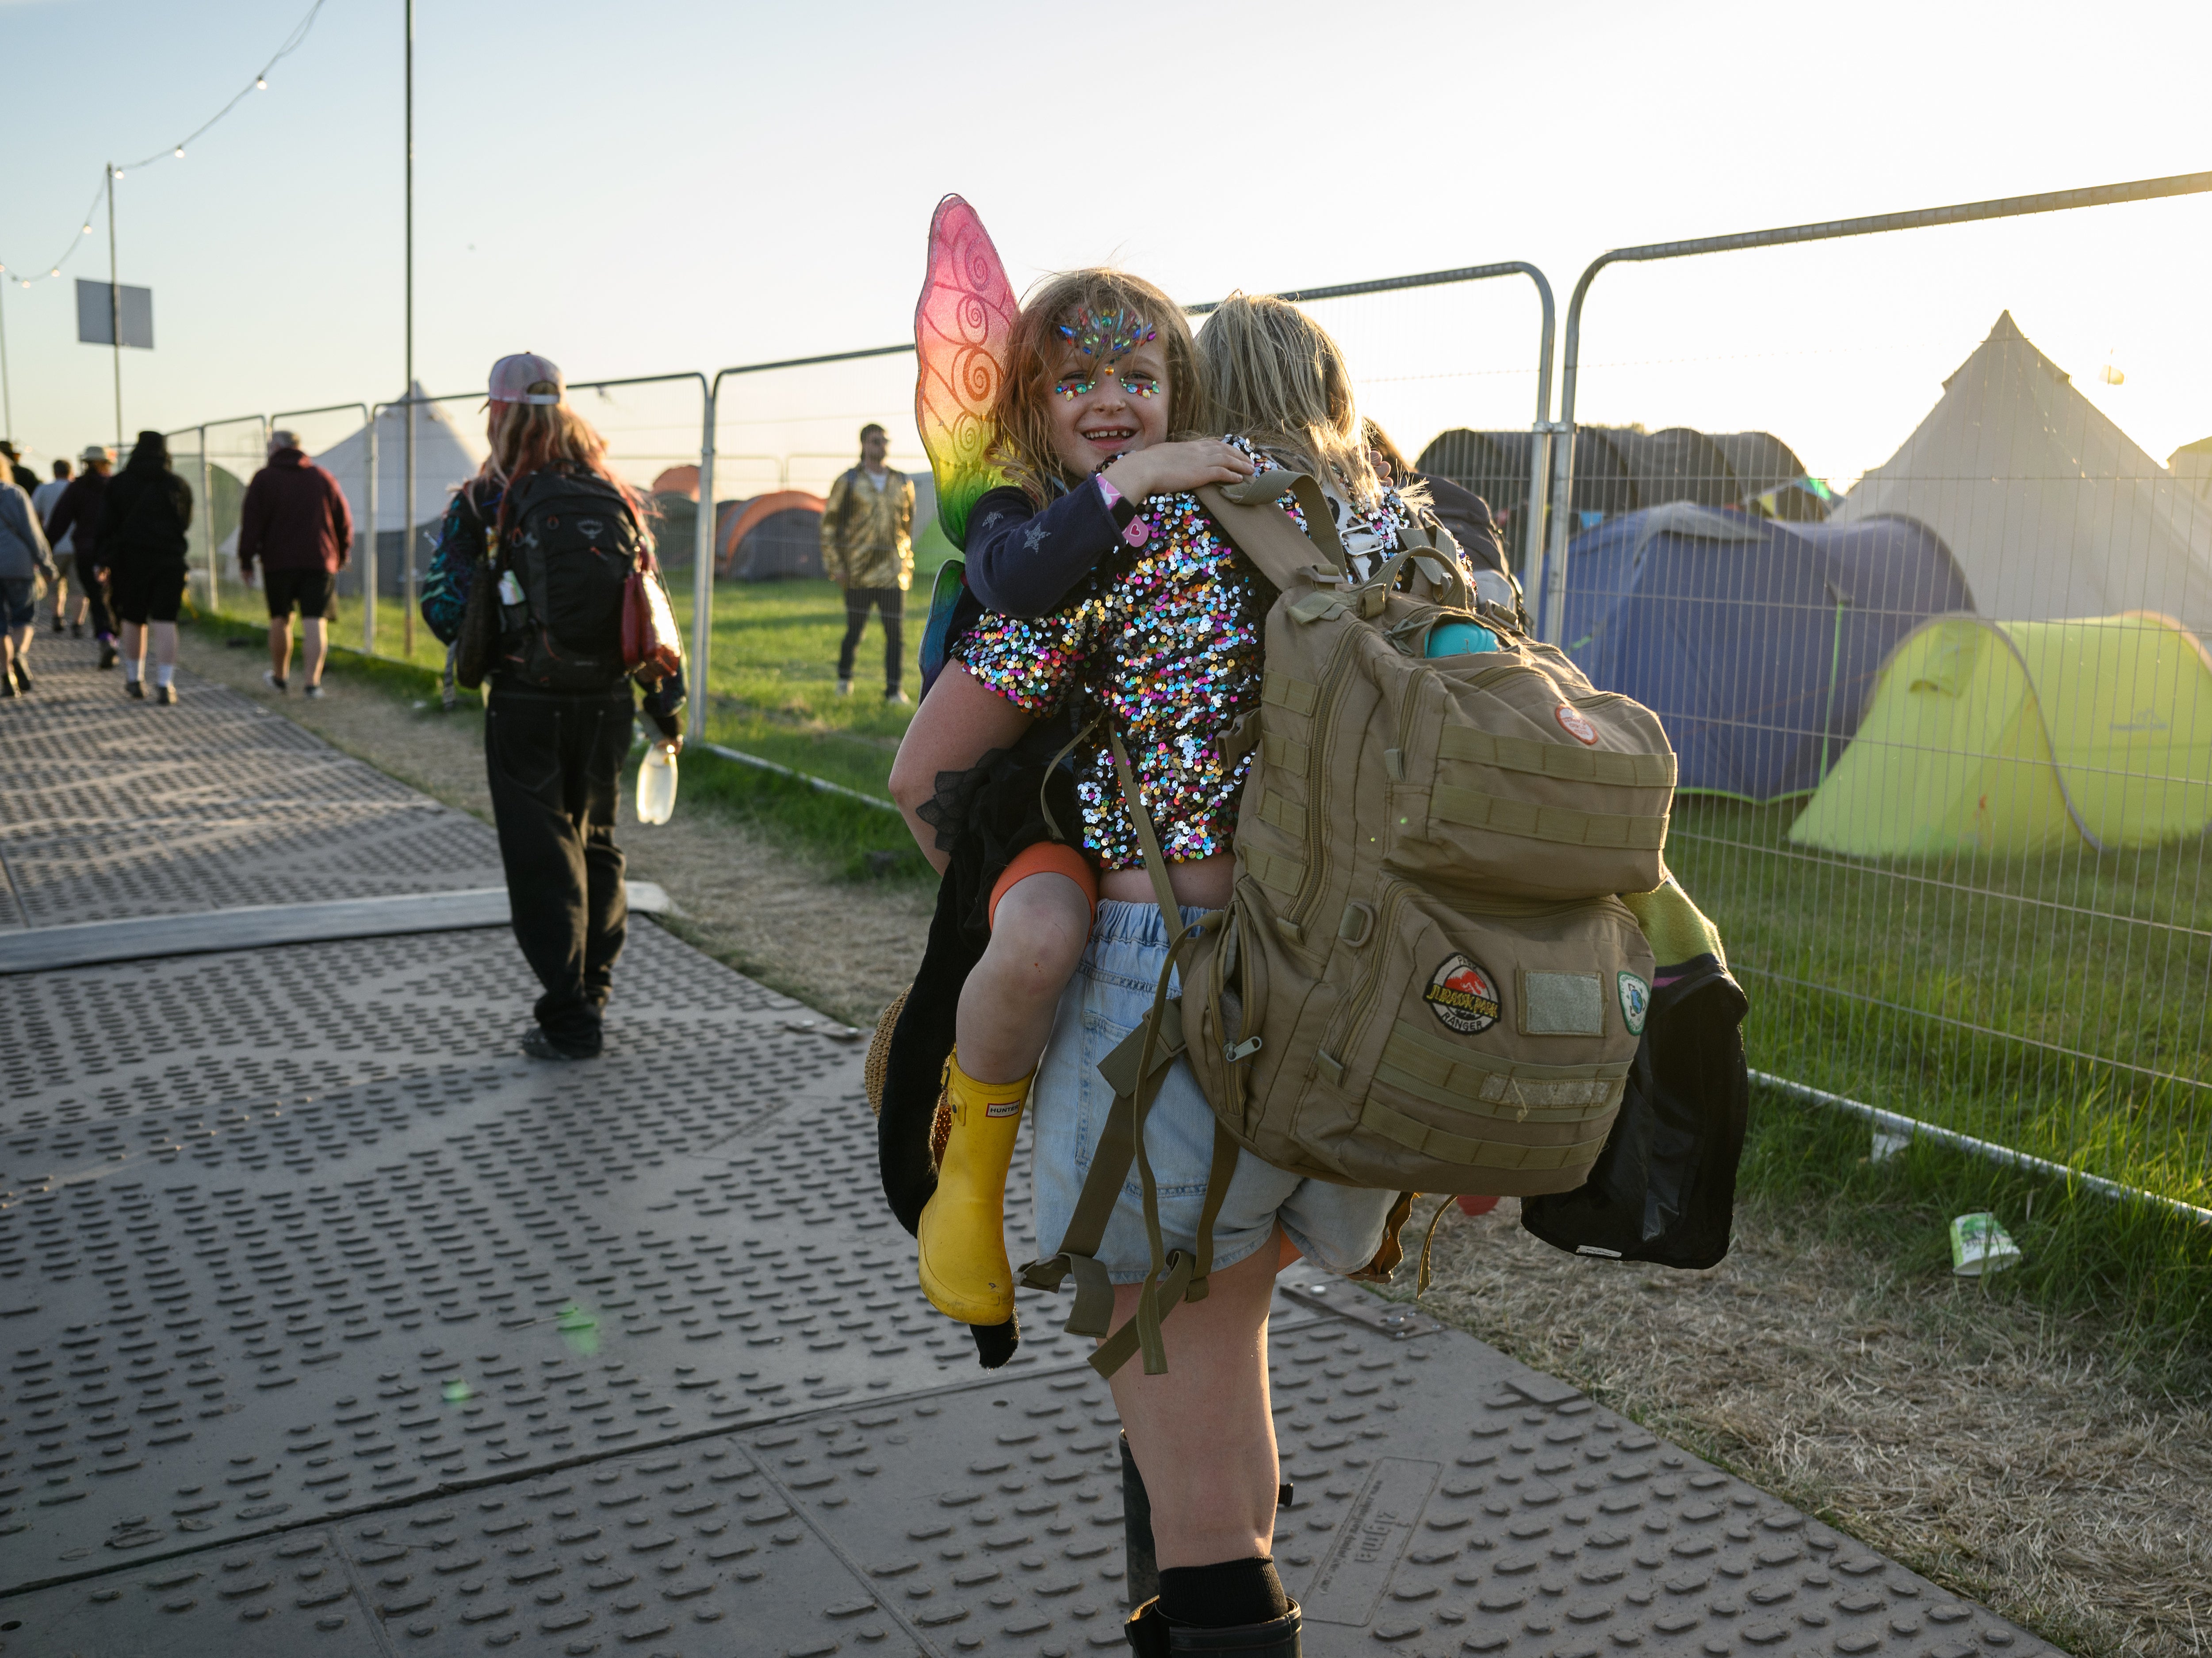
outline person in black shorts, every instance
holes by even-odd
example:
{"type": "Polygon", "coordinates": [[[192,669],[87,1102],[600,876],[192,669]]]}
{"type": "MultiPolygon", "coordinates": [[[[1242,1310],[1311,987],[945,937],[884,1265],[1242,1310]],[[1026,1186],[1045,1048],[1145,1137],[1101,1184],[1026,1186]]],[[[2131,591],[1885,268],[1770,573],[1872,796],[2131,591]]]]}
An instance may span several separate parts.
{"type": "Polygon", "coordinates": [[[328,624],[336,620],[336,576],[348,561],[353,529],[349,504],[332,475],[307,459],[295,433],[279,429],[270,434],[267,464],[250,482],[242,506],[238,550],[241,579],[251,586],[257,562],[262,566],[268,616],[270,667],[264,672],[264,683],[281,695],[288,689],[292,644],[291,614],[295,606],[302,619],[305,695],[319,698],[328,646],[328,624]]]}
{"type": "Polygon", "coordinates": [[[150,631],[155,660],[155,702],[173,705],[177,700],[173,682],[177,650],[176,624],[187,579],[187,531],[194,508],[191,489],[171,471],[165,440],[161,432],[142,431],[127,461],[109,483],[103,499],[95,562],[109,572],[112,609],[119,620],[125,695],[143,701],[143,668],[147,634],[150,631]]]}

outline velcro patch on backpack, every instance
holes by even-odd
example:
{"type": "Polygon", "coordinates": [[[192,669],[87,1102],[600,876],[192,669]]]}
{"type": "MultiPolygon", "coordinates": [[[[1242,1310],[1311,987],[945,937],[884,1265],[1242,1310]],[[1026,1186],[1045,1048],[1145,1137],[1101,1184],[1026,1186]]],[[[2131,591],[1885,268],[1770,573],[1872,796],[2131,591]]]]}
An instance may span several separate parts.
{"type": "Polygon", "coordinates": [[[1528,1035],[1601,1036],[1605,1034],[1603,987],[1597,973],[1522,970],[1519,971],[1519,1030],[1528,1035]]]}

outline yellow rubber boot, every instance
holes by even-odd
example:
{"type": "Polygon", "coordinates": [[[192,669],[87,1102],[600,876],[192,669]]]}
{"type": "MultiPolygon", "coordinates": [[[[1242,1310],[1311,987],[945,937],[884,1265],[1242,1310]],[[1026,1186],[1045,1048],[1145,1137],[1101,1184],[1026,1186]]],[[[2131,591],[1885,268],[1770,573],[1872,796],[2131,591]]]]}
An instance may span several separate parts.
{"type": "Polygon", "coordinates": [[[1014,1315],[1014,1277],[1005,1247],[1003,1209],[1006,1180],[1030,1077],[1004,1084],[977,1083],[960,1070],[956,1052],[947,1065],[945,1083],[953,1116],[950,1134],[939,1166],[936,1190],[922,1212],[918,1230],[920,1283],[933,1306],[955,1321],[975,1326],[1002,1325],[1014,1315]]]}

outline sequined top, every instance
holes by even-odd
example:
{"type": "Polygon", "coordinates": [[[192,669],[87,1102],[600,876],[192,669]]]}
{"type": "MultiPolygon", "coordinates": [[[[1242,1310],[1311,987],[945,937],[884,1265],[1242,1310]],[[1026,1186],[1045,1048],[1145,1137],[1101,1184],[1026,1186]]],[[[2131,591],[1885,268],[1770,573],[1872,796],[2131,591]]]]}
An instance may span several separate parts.
{"type": "MultiPolygon", "coordinates": [[[[1104,557],[1057,612],[1032,621],[988,614],[963,639],[953,654],[977,680],[1030,714],[1047,718],[1073,701],[1079,721],[1092,708],[1109,715],[1123,736],[1142,797],[1169,862],[1192,862],[1231,849],[1249,756],[1224,764],[1218,739],[1260,701],[1263,635],[1262,583],[1192,495],[1153,496],[1142,506],[1150,532],[1142,546],[1121,546],[1104,557]]],[[[1110,747],[1087,742],[1075,756],[1085,850],[1105,871],[1141,867],[1144,857],[1115,778],[1110,747]]],[[[1392,493],[1376,511],[1343,525],[1347,548],[1358,535],[1366,551],[1394,552],[1409,512],[1392,493]]],[[[1278,463],[1231,437],[1265,471],[1278,463]]],[[[1293,500],[1279,502],[1304,526],[1293,500]]]]}

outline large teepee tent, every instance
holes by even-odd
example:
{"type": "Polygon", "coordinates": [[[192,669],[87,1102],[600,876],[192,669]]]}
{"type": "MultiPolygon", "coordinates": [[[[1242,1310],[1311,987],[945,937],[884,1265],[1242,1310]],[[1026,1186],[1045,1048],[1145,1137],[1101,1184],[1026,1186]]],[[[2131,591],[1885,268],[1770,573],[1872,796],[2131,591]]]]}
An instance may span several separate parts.
{"type": "Polygon", "coordinates": [[[1890,461],[1869,471],[1830,516],[1836,522],[1886,514],[1916,518],[1940,535],[1969,582],[1978,613],[2003,621],[2100,616],[2136,609],[2160,612],[2212,635],[2212,502],[2179,483],[2074,387],[2069,378],[2027,339],[2008,313],[2001,314],[1987,338],[1944,385],[1944,395],[1890,461]]]}
{"type": "Polygon", "coordinates": [[[2212,665],[2194,637],[2164,617],[2141,614],[2048,623],[1998,623],[1965,615],[1934,618],[1911,633],[1888,659],[1852,744],[1789,832],[1792,842],[1859,856],[2018,855],[2071,842],[2108,851],[2203,833],[2212,821],[2212,665]]]}
{"type": "MultiPolygon", "coordinates": [[[[380,586],[388,593],[398,591],[400,532],[410,519],[425,537],[435,534],[454,487],[477,473],[486,450],[479,424],[462,424],[453,411],[467,404],[429,404],[417,406],[416,413],[416,491],[411,516],[404,512],[405,410],[390,407],[379,412],[376,422],[380,586]]],[[[335,476],[352,511],[357,538],[367,534],[368,504],[366,429],[358,430],[312,459],[335,476]]],[[[417,569],[427,564],[427,550],[417,546],[417,569]]]]}

